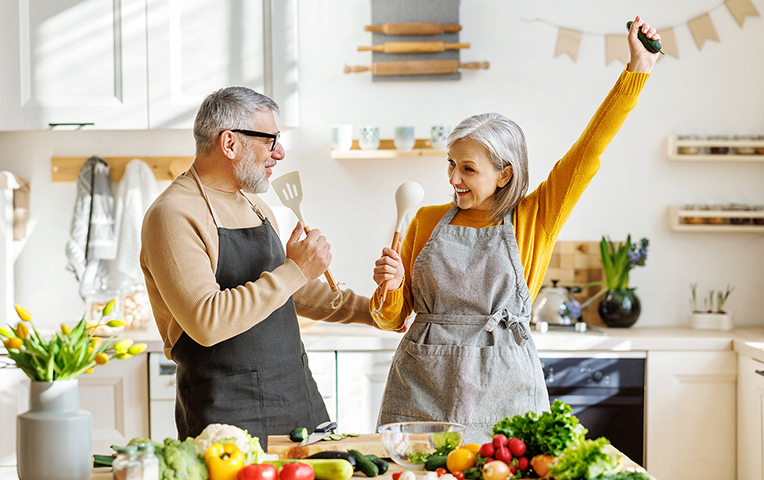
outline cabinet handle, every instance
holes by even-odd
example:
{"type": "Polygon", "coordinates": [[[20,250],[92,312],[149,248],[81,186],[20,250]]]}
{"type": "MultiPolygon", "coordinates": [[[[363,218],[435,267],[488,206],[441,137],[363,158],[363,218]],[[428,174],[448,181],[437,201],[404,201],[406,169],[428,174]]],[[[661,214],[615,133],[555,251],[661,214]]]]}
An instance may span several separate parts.
{"type": "Polygon", "coordinates": [[[764,370],[755,370],[755,374],[756,373],[760,375],[764,376],[764,370]]]}
{"type": "Polygon", "coordinates": [[[76,126],[81,128],[85,126],[94,126],[94,122],[74,122],[70,123],[49,123],[49,127],[54,128],[61,126],[76,126]]]}

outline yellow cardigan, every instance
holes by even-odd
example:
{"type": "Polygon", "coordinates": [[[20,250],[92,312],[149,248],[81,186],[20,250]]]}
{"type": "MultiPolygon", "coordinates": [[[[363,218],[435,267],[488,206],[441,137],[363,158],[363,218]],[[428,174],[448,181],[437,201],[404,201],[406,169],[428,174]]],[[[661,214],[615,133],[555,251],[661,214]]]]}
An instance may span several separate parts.
{"type": "MultiPolygon", "coordinates": [[[[556,163],[546,180],[520,201],[513,214],[513,221],[526,282],[533,300],[539,290],[547,269],[555,242],[564,224],[569,217],[574,206],[598,170],[601,162],[600,157],[638,101],[639,95],[649,77],[647,73],[637,73],[624,70],[580,137],[563,158],[556,163]]],[[[437,223],[454,204],[450,203],[444,205],[421,207],[412,220],[404,236],[401,248],[401,256],[406,273],[401,288],[387,293],[385,304],[379,309],[378,291],[371,298],[370,307],[374,321],[384,330],[399,330],[413,309],[413,298],[410,272],[417,257],[429,239],[437,223]]],[[[452,221],[453,225],[482,228],[492,225],[486,211],[460,210],[452,221]]]]}

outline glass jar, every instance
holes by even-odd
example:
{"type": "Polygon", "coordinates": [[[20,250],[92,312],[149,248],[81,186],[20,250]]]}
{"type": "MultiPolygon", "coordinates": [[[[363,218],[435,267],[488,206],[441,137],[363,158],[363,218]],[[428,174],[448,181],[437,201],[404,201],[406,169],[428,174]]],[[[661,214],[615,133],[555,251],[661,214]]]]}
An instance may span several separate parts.
{"type": "Polygon", "coordinates": [[[117,455],[112,465],[113,473],[113,480],[141,480],[142,476],[141,469],[141,464],[137,457],[137,446],[127,446],[117,449],[117,455]]]}
{"type": "MultiPolygon", "coordinates": [[[[743,145],[741,146],[737,146],[733,149],[735,154],[744,155],[751,155],[756,153],[756,148],[752,145],[743,145]]],[[[751,135],[739,135],[734,137],[735,141],[742,142],[750,143],[756,141],[756,137],[751,135]]]]}
{"type": "MultiPolygon", "coordinates": [[[[758,214],[764,214],[764,205],[757,205],[752,207],[752,211],[758,214]]],[[[758,225],[764,225],[764,217],[753,217],[752,220],[753,224],[758,225]]]]}
{"type": "Polygon", "coordinates": [[[710,141],[716,141],[721,142],[717,145],[711,145],[709,148],[709,152],[712,154],[729,154],[729,146],[723,145],[721,143],[729,141],[729,137],[724,135],[711,135],[706,138],[710,141]]]}
{"type": "MultiPolygon", "coordinates": [[[[687,224],[695,225],[696,224],[701,224],[705,223],[705,219],[699,213],[698,216],[689,214],[686,216],[682,217],[682,223],[687,224]]],[[[685,205],[682,209],[689,212],[693,212],[701,210],[701,206],[697,205],[685,205]]]]}
{"type": "Polygon", "coordinates": [[[706,220],[707,224],[719,225],[727,223],[728,220],[727,217],[721,216],[716,216],[711,212],[716,212],[723,211],[724,207],[720,205],[712,205],[707,207],[708,210],[706,220]]]}
{"type": "MultiPolygon", "coordinates": [[[[735,212],[745,212],[750,211],[750,207],[748,205],[732,203],[727,208],[728,211],[735,212]]],[[[745,217],[741,216],[742,217],[730,217],[729,223],[735,225],[743,225],[751,223],[751,218],[746,216],[745,217]]]]}
{"type": "Polygon", "coordinates": [[[123,318],[127,329],[146,329],[152,317],[149,299],[145,287],[137,285],[123,290],[122,301],[122,306],[123,318]]]}
{"type": "MultiPolygon", "coordinates": [[[[677,147],[677,153],[684,155],[697,155],[700,151],[700,147],[697,145],[681,145],[677,147]]],[[[677,137],[680,142],[689,141],[698,141],[699,137],[695,135],[681,135],[677,137]]]]}
{"type": "Polygon", "coordinates": [[[159,480],[159,460],[155,453],[155,447],[153,444],[145,443],[138,444],[138,459],[141,465],[141,476],[142,480],[159,480]]]}

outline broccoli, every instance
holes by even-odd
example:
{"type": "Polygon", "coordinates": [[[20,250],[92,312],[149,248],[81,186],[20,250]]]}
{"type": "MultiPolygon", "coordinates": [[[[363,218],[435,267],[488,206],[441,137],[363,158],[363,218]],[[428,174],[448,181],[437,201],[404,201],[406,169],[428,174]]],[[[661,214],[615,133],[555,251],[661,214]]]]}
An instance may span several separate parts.
{"type": "Polygon", "coordinates": [[[149,443],[155,446],[155,453],[159,460],[160,480],[208,480],[208,471],[204,461],[199,454],[197,447],[193,444],[191,440],[181,441],[171,438],[164,439],[164,444],[143,438],[133,438],[128,445],[137,445],[141,443],[149,443]]]}

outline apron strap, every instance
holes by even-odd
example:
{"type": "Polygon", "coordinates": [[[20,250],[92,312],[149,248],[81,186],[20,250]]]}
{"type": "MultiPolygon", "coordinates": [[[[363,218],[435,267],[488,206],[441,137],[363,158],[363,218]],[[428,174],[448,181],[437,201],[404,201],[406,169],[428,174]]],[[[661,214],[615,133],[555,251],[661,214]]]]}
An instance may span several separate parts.
{"type": "Polygon", "coordinates": [[[485,331],[492,332],[500,322],[504,322],[505,327],[511,330],[515,341],[518,346],[524,346],[529,339],[529,336],[521,324],[528,321],[528,317],[522,317],[514,315],[504,308],[489,316],[481,315],[458,315],[436,314],[418,313],[415,318],[415,322],[431,323],[436,324],[455,324],[459,325],[482,324],[485,331]]]}
{"type": "Polygon", "coordinates": [[[194,166],[192,165],[189,170],[190,170],[197,183],[204,198],[209,208],[213,218],[213,220],[217,228],[220,228],[220,222],[214,210],[203,186],[199,178],[194,166]]]}

